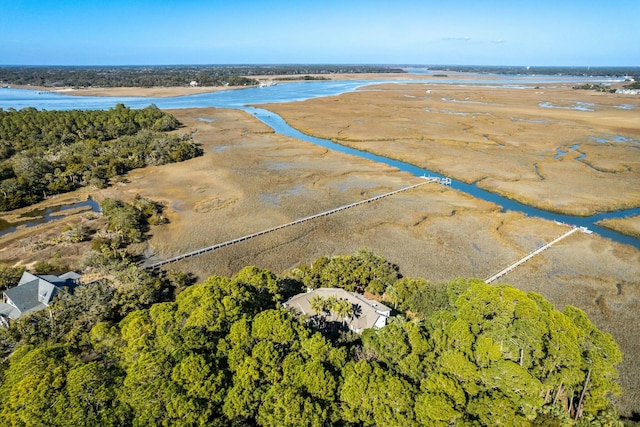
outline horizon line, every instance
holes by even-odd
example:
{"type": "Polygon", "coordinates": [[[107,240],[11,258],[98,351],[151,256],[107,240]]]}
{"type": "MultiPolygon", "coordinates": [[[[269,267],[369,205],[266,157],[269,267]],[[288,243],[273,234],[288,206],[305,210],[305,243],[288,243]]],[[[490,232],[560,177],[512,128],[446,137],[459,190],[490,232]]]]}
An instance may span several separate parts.
{"type": "Polygon", "coordinates": [[[420,63],[378,63],[372,62],[368,63],[334,62],[322,62],[312,63],[308,62],[256,63],[246,62],[248,63],[239,62],[241,63],[177,63],[155,64],[48,64],[0,64],[0,67],[171,67],[208,66],[213,67],[236,66],[271,67],[278,66],[372,66],[395,67],[422,67],[426,68],[433,67],[463,67],[526,68],[583,68],[587,69],[594,68],[636,68],[640,69],[640,65],[518,65],[496,64],[465,64],[461,63],[455,64],[442,63],[438,64],[420,63]]]}

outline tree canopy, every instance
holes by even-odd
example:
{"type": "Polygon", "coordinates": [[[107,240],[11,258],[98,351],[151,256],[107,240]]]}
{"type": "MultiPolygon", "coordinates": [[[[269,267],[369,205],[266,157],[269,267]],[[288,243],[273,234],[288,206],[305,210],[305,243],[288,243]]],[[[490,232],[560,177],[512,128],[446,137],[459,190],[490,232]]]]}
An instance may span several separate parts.
{"type": "MultiPolygon", "coordinates": [[[[561,313],[540,295],[521,291],[506,285],[492,286],[478,280],[458,279],[438,286],[436,301],[411,321],[404,316],[393,317],[384,328],[365,330],[361,336],[327,337],[312,329],[304,315],[282,309],[280,303],[304,288],[304,282],[248,266],[232,278],[213,276],[201,284],[187,287],[175,297],[136,305],[131,298],[117,298],[120,288],[104,284],[102,288],[84,285],[74,294],[59,299],[46,311],[19,320],[9,331],[18,346],[1,366],[0,414],[7,425],[237,425],[292,426],[307,425],[474,426],[619,425],[610,398],[618,392],[616,366],[622,355],[610,335],[598,330],[582,311],[569,305],[561,313]]],[[[386,295],[394,294],[399,307],[414,304],[412,295],[430,284],[422,279],[400,278],[387,285],[386,295]]],[[[362,253],[351,260],[364,271],[376,270],[383,258],[367,256],[371,265],[362,266],[362,253]]],[[[344,269],[346,276],[354,274],[352,265],[344,269]]],[[[328,301],[315,301],[320,310],[328,301]]]]}
{"type": "Polygon", "coordinates": [[[356,254],[327,257],[320,257],[310,265],[304,265],[297,268],[288,273],[289,276],[301,281],[308,287],[313,289],[323,287],[336,287],[344,289],[350,292],[357,292],[362,293],[366,291],[376,295],[382,295],[387,287],[395,282],[400,276],[397,266],[393,265],[383,258],[366,249],[361,249],[356,254]]]}
{"type": "Polygon", "coordinates": [[[189,135],[178,136],[167,132],[178,128],[180,124],[174,117],[153,106],[135,110],[119,104],[108,110],[39,111],[33,108],[26,108],[19,111],[0,109],[0,211],[11,210],[38,202],[50,195],[67,192],[86,185],[107,186],[108,179],[136,168],[182,161],[201,155],[202,151],[193,141],[189,135]]]}

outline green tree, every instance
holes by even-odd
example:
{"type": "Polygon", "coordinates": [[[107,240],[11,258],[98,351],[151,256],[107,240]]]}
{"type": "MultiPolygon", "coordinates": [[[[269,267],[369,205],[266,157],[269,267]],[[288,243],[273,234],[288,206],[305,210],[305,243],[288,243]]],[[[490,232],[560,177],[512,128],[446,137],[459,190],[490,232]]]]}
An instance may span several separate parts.
{"type": "Polygon", "coordinates": [[[258,411],[256,419],[259,425],[264,426],[282,427],[313,426],[320,427],[326,425],[328,418],[327,411],[322,408],[320,404],[309,398],[305,398],[296,389],[276,384],[267,391],[264,396],[264,400],[258,411]]]}
{"type": "MultiPolygon", "coordinates": [[[[126,373],[122,387],[118,389],[118,399],[133,413],[133,424],[143,425],[215,425],[221,421],[220,406],[226,391],[227,374],[221,361],[213,351],[217,343],[216,334],[220,334],[219,326],[206,322],[198,308],[208,288],[216,285],[203,286],[205,292],[198,293],[198,286],[189,288],[180,294],[175,303],[154,304],[150,309],[134,311],[122,320],[116,330],[109,332],[96,330],[91,333],[103,343],[113,343],[121,348],[115,353],[107,348],[106,354],[116,355],[126,373]],[[113,339],[108,336],[118,334],[113,339]]],[[[213,318],[216,313],[210,313],[209,318],[213,318]]]]}
{"type": "Polygon", "coordinates": [[[575,403],[575,419],[581,418],[584,413],[594,415],[607,411],[611,404],[609,398],[611,394],[615,395],[620,393],[620,388],[616,381],[619,376],[615,366],[622,361],[622,354],[618,346],[610,334],[601,331],[597,329],[582,310],[572,306],[567,306],[564,311],[565,315],[570,318],[579,329],[578,340],[581,351],[581,370],[587,373],[581,388],[576,388],[580,396],[575,403]]]}
{"type": "Polygon", "coordinates": [[[331,258],[322,257],[316,260],[310,267],[304,266],[294,270],[288,274],[294,278],[303,282],[309,288],[329,287],[338,287],[348,291],[362,293],[366,290],[377,295],[382,295],[388,286],[392,284],[400,277],[396,267],[383,258],[374,254],[370,250],[362,249],[353,255],[339,256],[331,258]]]}
{"type": "Polygon", "coordinates": [[[374,362],[359,361],[345,366],[342,373],[344,379],[340,389],[339,396],[343,419],[350,423],[356,423],[364,426],[379,425],[417,425],[413,408],[414,404],[413,395],[415,391],[411,384],[387,371],[374,362]]]}
{"type": "Polygon", "coordinates": [[[67,407],[57,418],[59,425],[87,426],[115,426],[130,422],[129,414],[125,408],[121,407],[116,398],[116,390],[122,385],[123,373],[115,368],[96,361],[84,364],[80,364],[74,367],[68,372],[66,380],[65,397],[67,407]]]}
{"type": "MultiPolygon", "coordinates": [[[[232,278],[212,276],[200,285],[187,286],[171,301],[162,302],[144,289],[167,286],[168,279],[152,275],[126,262],[104,259],[105,265],[111,265],[111,281],[78,287],[75,294],[62,294],[48,309],[25,317],[0,334],[8,358],[0,365],[0,415],[7,425],[427,425],[620,426],[610,399],[618,391],[616,366],[622,356],[611,336],[598,330],[582,311],[570,306],[560,313],[539,294],[523,292],[505,285],[491,286],[476,280],[457,279],[437,289],[442,300],[424,320],[393,319],[383,328],[366,330],[358,340],[331,339],[308,329],[299,318],[277,307],[287,283],[266,270],[248,267],[232,278]]],[[[331,311],[342,318],[349,316],[349,305],[333,296],[313,302],[319,311],[331,311]]],[[[406,302],[431,284],[407,280],[396,289],[406,293],[406,302]]]]}
{"type": "Polygon", "coordinates": [[[313,335],[297,320],[283,310],[266,310],[257,314],[251,322],[243,318],[233,325],[226,341],[229,346],[229,366],[233,374],[233,383],[224,402],[224,412],[231,421],[240,423],[255,420],[262,425],[322,425],[329,421],[339,420],[335,402],[337,384],[336,375],[346,358],[346,350],[334,348],[327,340],[317,333],[313,335]]]}
{"type": "Polygon", "coordinates": [[[347,319],[353,316],[355,311],[353,307],[352,303],[345,299],[340,299],[333,304],[330,311],[334,312],[337,317],[341,319],[346,327],[347,319]]]}
{"type": "Polygon", "coordinates": [[[0,111],[0,195],[0,209],[9,210],[35,203],[53,194],[71,191],[83,185],[94,185],[100,188],[106,187],[111,177],[124,173],[134,168],[185,160],[202,154],[202,150],[192,140],[190,136],[179,136],[165,133],[177,128],[179,124],[175,118],[154,106],[132,110],[119,103],[115,108],[105,111],[39,111],[33,108],[19,110],[0,111]]]}
{"type": "Polygon", "coordinates": [[[56,425],[58,418],[69,416],[65,393],[66,376],[71,366],[77,363],[69,353],[67,346],[60,345],[48,346],[44,345],[40,347],[23,346],[16,350],[11,357],[10,364],[4,373],[3,383],[0,387],[0,402],[1,408],[0,415],[6,424],[11,426],[34,425],[56,425]]]}
{"type": "Polygon", "coordinates": [[[13,267],[5,264],[0,264],[0,291],[13,287],[17,285],[22,275],[26,268],[22,266],[17,267],[13,267]]]}
{"type": "Polygon", "coordinates": [[[323,315],[329,312],[329,307],[327,303],[327,299],[320,295],[316,295],[311,298],[310,303],[312,309],[315,313],[319,315],[323,315]]]}
{"type": "Polygon", "coordinates": [[[545,413],[544,406],[563,399],[572,416],[579,419],[581,407],[592,415],[606,408],[608,402],[603,391],[615,392],[616,365],[620,360],[620,353],[610,336],[595,331],[582,312],[571,307],[565,308],[566,315],[555,310],[544,298],[534,293],[527,294],[509,286],[493,286],[477,283],[472,285],[457,298],[453,317],[439,324],[445,340],[439,340],[436,349],[444,344],[456,348],[455,352],[446,349],[437,360],[439,366],[436,372],[453,373],[468,397],[466,406],[453,408],[476,416],[486,425],[510,425],[531,422],[540,414],[545,413]],[[594,396],[582,392],[588,387],[594,369],[602,374],[602,388],[593,387],[594,396]],[[588,354],[588,349],[597,349],[598,356],[588,354]],[[597,341],[598,345],[592,345],[591,339],[597,341]],[[580,337],[591,337],[584,340],[580,337]]]}

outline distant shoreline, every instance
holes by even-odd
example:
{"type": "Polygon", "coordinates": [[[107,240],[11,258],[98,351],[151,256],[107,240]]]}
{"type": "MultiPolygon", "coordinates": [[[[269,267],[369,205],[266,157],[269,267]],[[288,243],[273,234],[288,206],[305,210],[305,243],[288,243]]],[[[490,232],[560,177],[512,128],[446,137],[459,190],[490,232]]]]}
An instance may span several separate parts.
{"type": "Polygon", "coordinates": [[[21,85],[11,85],[11,88],[41,91],[45,92],[58,93],[74,96],[122,97],[137,97],[160,98],[180,96],[215,92],[224,90],[239,89],[245,88],[241,86],[227,87],[126,87],[93,87],[85,88],[63,87],[52,88],[43,86],[21,85]]]}
{"type": "MultiPolygon", "coordinates": [[[[160,98],[182,96],[230,90],[244,89],[258,86],[202,86],[188,87],[184,86],[168,87],[88,87],[84,88],[68,87],[58,87],[54,88],[45,86],[21,85],[10,85],[10,88],[42,91],[77,96],[122,97],[137,97],[160,98]]],[[[413,80],[419,78],[417,74],[405,73],[346,73],[344,74],[331,74],[329,80],[339,81],[344,80],[413,80]]],[[[277,80],[283,78],[292,77],[289,75],[264,75],[260,76],[250,76],[262,83],[273,82],[277,84],[287,84],[303,82],[303,80],[277,80]]],[[[471,73],[447,72],[447,78],[459,79],[467,76],[471,73]]],[[[319,74],[308,74],[313,77],[327,77],[327,75],[319,74]]]]}
{"type": "MultiPolygon", "coordinates": [[[[58,87],[10,84],[10,88],[41,91],[76,96],[119,97],[166,98],[216,92],[230,90],[234,90],[259,87],[258,85],[238,86],[173,86],[141,87],[76,87],[64,86],[58,87]]],[[[433,74],[403,73],[353,73],[319,74],[306,74],[312,77],[321,78],[326,81],[351,81],[355,80],[372,81],[408,81],[424,79],[443,78],[450,80],[456,80],[478,78],[478,72],[467,71],[431,70],[433,74]]],[[[262,84],[288,84],[305,82],[305,80],[290,79],[291,75],[281,74],[283,75],[265,75],[249,76],[262,84]]],[[[504,78],[503,75],[481,73],[483,80],[488,80],[504,78]]],[[[521,83],[526,84],[526,78],[521,83]]],[[[620,85],[625,84],[621,80],[620,85]]]]}

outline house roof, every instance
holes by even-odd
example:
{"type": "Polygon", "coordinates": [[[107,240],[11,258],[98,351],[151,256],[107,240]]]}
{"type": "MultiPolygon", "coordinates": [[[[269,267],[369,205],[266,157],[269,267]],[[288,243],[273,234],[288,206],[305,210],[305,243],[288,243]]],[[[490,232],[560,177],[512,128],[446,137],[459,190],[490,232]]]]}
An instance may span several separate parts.
{"type": "Polygon", "coordinates": [[[62,276],[48,275],[37,276],[27,272],[24,272],[17,286],[4,291],[4,295],[6,303],[0,303],[0,315],[16,320],[22,315],[34,311],[41,310],[48,306],[51,301],[63,287],[73,288],[77,280],[80,276],[73,272],[66,273],[62,276]]]}
{"type": "Polygon", "coordinates": [[[40,279],[59,287],[72,287],[76,285],[76,281],[81,277],[78,273],[71,271],[58,276],[54,275],[35,275],[28,272],[24,272],[20,279],[18,286],[31,281],[40,279]]]}
{"type": "Polygon", "coordinates": [[[81,277],[81,275],[75,272],[71,271],[58,276],[58,277],[66,282],[68,282],[70,280],[74,281],[74,282],[80,279],[81,277]]]}
{"type": "Polygon", "coordinates": [[[18,287],[19,286],[25,283],[38,279],[38,276],[35,275],[25,271],[22,275],[18,283],[18,287]]]}
{"type": "MultiPolygon", "coordinates": [[[[358,333],[365,329],[373,327],[381,327],[386,324],[386,320],[391,314],[391,308],[374,300],[369,299],[360,294],[348,292],[339,288],[320,288],[304,293],[295,295],[282,305],[296,310],[310,316],[318,314],[311,307],[311,299],[316,296],[327,298],[331,296],[349,301],[354,306],[354,315],[347,322],[350,328],[358,333]]],[[[324,317],[329,321],[344,321],[333,314],[332,314],[324,317]]]]}
{"type": "Polygon", "coordinates": [[[4,292],[9,303],[17,308],[21,314],[42,309],[46,307],[51,299],[55,295],[58,288],[53,284],[44,279],[38,278],[23,283],[13,288],[9,289],[4,292]]]}
{"type": "Polygon", "coordinates": [[[16,319],[21,315],[20,311],[15,307],[7,303],[2,302],[4,303],[0,303],[0,316],[7,317],[15,320],[16,319]]]}

